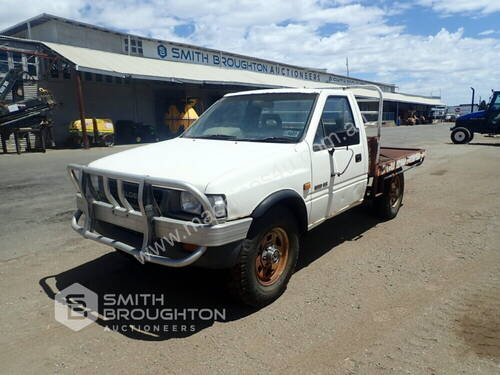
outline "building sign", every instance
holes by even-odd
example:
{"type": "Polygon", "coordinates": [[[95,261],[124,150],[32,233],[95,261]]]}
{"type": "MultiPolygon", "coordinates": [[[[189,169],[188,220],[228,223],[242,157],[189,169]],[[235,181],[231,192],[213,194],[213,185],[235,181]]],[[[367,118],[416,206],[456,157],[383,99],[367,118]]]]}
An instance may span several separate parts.
{"type": "MultiPolygon", "coordinates": [[[[247,58],[239,56],[216,51],[212,51],[194,47],[186,47],[168,43],[163,43],[159,44],[152,41],[144,41],[144,57],[160,59],[172,61],[209,65],[224,68],[241,70],[281,76],[302,80],[343,85],[363,84],[363,81],[321,72],[290,66],[285,64],[273,63],[256,59],[247,58]]],[[[394,86],[381,85],[382,90],[388,92],[394,92],[394,86]]]]}

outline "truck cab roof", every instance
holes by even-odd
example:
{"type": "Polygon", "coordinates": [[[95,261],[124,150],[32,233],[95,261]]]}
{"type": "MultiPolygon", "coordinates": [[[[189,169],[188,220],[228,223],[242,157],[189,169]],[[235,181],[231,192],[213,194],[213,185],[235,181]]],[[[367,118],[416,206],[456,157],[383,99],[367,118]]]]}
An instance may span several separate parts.
{"type": "Polygon", "coordinates": [[[347,91],[342,87],[336,88],[321,88],[311,89],[291,88],[269,89],[252,90],[234,93],[229,93],[223,96],[227,97],[245,95],[260,94],[285,93],[308,94],[318,94],[323,93],[339,95],[347,95],[347,91]]]}

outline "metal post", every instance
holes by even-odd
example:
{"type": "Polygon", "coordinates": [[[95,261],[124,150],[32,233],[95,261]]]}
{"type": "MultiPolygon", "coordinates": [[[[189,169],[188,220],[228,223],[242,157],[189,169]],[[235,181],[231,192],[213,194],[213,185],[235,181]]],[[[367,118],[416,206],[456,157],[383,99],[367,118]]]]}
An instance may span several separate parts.
{"type": "Polygon", "coordinates": [[[399,122],[399,102],[396,102],[396,114],[395,118],[396,124],[398,126],[402,125],[399,122]]]}
{"type": "Polygon", "coordinates": [[[86,128],[84,103],[82,86],[80,72],[75,71],[76,83],[77,98],[79,109],[80,119],[82,131],[82,137],[84,149],[89,149],[89,143],[86,128]]]}
{"type": "Polygon", "coordinates": [[[383,108],[384,96],[382,91],[378,85],[368,85],[351,85],[343,87],[343,89],[351,89],[355,88],[376,90],[378,94],[378,108],[377,131],[377,141],[378,139],[377,147],[377,151],[375,159],[376,163],[378,164],[380,156],[380,150],[381,130],[383,119],[383,108]]]}
{"type": "Polygon", "coordinates": [[[475,90],[472,86],[471,88],[472,92],[472,97],[471,112],[472,113],[474,112],[474,108],[475,94],[475,90]]]}
{"type": "Polygon", "coordinates": [[[28,39],[32,39],[31,27],[31,23],[29,22],[27,22],[27,35],[28,39]]]}
{"type": "Polygon", "coordinates": [[[98,143],[98,129],[97,120],[96,118],[92,118],[93,128],[93,143],[96,144],[98,143]]]}

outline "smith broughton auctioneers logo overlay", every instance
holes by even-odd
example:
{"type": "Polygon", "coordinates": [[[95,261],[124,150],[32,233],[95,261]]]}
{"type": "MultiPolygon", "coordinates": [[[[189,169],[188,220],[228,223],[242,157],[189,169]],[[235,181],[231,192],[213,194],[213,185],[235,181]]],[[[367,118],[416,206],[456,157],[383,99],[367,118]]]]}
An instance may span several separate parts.
{"type": "Polygon", "coordinates": [[[56,294],[54,301],[55,301],[55,319],[60,323],[75,331],[79,331],[87,326],[97,320],[98,298],[96,293],[78,283],[74,283],[56,294]]]}
{"type": "Polygon", "coordinates": [[[55,320],[75,331],[79,331],[99,319],[106,331],[116,331],[123,332],[133,330],[146,333],[175,332],[195,332],[197,323],[205,324],[210,321],[226,321],[226,309],[202,308],[172,308],[166,307],[167,298],[163,294],[139,293],[120,294],[116,293],[105,293],[100,301],[96,293],[78,283],[75,283],[55,294],[55,320]],[[100,304],[101,310],[98,309],[100,304]]]}

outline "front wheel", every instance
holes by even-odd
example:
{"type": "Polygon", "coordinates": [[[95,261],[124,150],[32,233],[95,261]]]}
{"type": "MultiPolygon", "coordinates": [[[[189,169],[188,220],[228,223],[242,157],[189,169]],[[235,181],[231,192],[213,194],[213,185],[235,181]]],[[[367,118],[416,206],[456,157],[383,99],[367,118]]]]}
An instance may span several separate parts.
{"type": "Polygon", "coordinates": [[[384,181],[384,192],[382,196],[376,198],[374,205],[377,216],[384,220],[390,220],[397,216],[402,203],[404,192],[404,176],[402,172],[391,177],[384,181]]]}
{"type": "Polygon", "coordinates": [[[469,142],[472,138],[471,134],[468,129],[464,128],[457,128],[452,131],[451,135],[451,139],[453,143],[458,144],[464,144],[469,142]]]}
{"type": "Polygon", "coordinates": [[[250,306],[259,307],[269,304],[279,297],[286,289],[289,280],[295,268],[299,251],[299,233],[297,225],[292,213],[288,210],[283,208],[271,209],[263,218],[255,220],[248,238],[242,242],[238,261],[231,271],[231,279],[229,285],[230,290],[234,296],[242,302],[250,306]]]}

